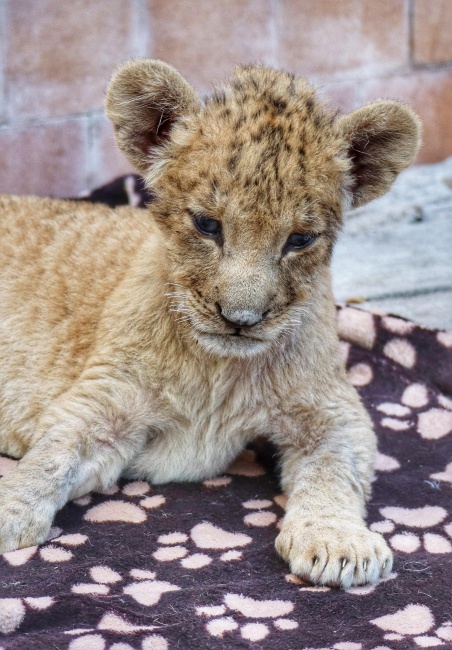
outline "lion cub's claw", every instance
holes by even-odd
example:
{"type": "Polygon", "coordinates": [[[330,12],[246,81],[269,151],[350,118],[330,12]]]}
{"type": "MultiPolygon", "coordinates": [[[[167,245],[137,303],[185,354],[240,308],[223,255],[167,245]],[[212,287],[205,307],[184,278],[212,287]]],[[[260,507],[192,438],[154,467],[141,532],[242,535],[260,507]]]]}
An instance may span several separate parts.
{"type": "Polygon", "coordinates": [[[390,573],[392,568],[392,553],[381,535],[370,531],[364,525],[324,524],[305,526],[301,520],[284,522],[281,532],[276,540],[276,550],[288,562],[293,573],[316,584],[347,588],[376,582],[390,573]]]}

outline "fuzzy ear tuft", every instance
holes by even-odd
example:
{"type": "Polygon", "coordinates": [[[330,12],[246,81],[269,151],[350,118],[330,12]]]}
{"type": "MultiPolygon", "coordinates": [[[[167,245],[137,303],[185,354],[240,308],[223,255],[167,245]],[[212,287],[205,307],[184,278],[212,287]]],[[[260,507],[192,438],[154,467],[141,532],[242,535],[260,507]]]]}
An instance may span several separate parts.
{"type": "Polygon", "coordinates": [[[348,156],[351,162],[349,190],[352,196],[352,208],[358,207],[386,193],[399,173],[413,162],[421,143],[421,123],[414,111],[400,102],[379,100],[368,104],[350,114],[337,119],[336,127],[344,138],[348,149],[348,156]]]}
{"type": "Polygon", "coordinates": [[[149,156],[153,148],[160,146],[167,140],[174,124],[179,118],[197,113],[200,109],[200,100],[195,91],[172,66],[157,60],[142,59],[131,61],[119,67],[113,76],[107,89],[106,102],[106,112],[113,124],[118,145],[129,160],[139,173],[144,174],[150,166],[149,156]]]}

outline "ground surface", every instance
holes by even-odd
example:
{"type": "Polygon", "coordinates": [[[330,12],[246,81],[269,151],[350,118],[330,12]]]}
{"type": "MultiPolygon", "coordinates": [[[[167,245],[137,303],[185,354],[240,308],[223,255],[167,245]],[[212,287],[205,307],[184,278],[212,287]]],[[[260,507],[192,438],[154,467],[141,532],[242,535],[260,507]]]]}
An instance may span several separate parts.
{"type": "Polygon", "coordinates": [[[352,213],[348,217],[343,233],[338,242],[333,263],[333,283],[336,300],[363,299],[362,306],[392,312],[428,326],[452,330],[452,156],[441,163],[414,167],[402,173],[389,194],[352,213]]]}

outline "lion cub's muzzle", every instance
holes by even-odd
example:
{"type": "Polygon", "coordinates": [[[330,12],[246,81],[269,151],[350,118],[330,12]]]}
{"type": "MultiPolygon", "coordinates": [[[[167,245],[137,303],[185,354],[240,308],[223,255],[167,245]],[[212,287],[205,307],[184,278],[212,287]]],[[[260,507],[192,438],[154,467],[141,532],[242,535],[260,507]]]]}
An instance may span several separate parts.
{"type": "Polygon", "coordinates": [[[217,281],[220,288],[216,296],[216,309],[223,323],[236,330],[240,328],[249,329],[262,324],[270,312],[275,300],[275,287],[278,283],[277,269],[265,259],[257,264],[252,262],[255,252],[225,259],[220,267],[217,281]]]}

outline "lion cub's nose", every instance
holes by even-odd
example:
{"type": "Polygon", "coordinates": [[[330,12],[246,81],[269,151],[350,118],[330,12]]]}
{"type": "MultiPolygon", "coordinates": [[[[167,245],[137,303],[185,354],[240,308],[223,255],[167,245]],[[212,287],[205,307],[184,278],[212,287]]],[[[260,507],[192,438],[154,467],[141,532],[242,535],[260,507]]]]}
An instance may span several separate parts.
{"type": "Polygon", "coordinates": [[[253,310],[240,309],[236,310],[223,309],[220,305],[218,305],[220,314],[225,323],[231,327],[236,328],[247,326],[250,327],[255,325],[261,322],[266,314],[253,310]]]}

